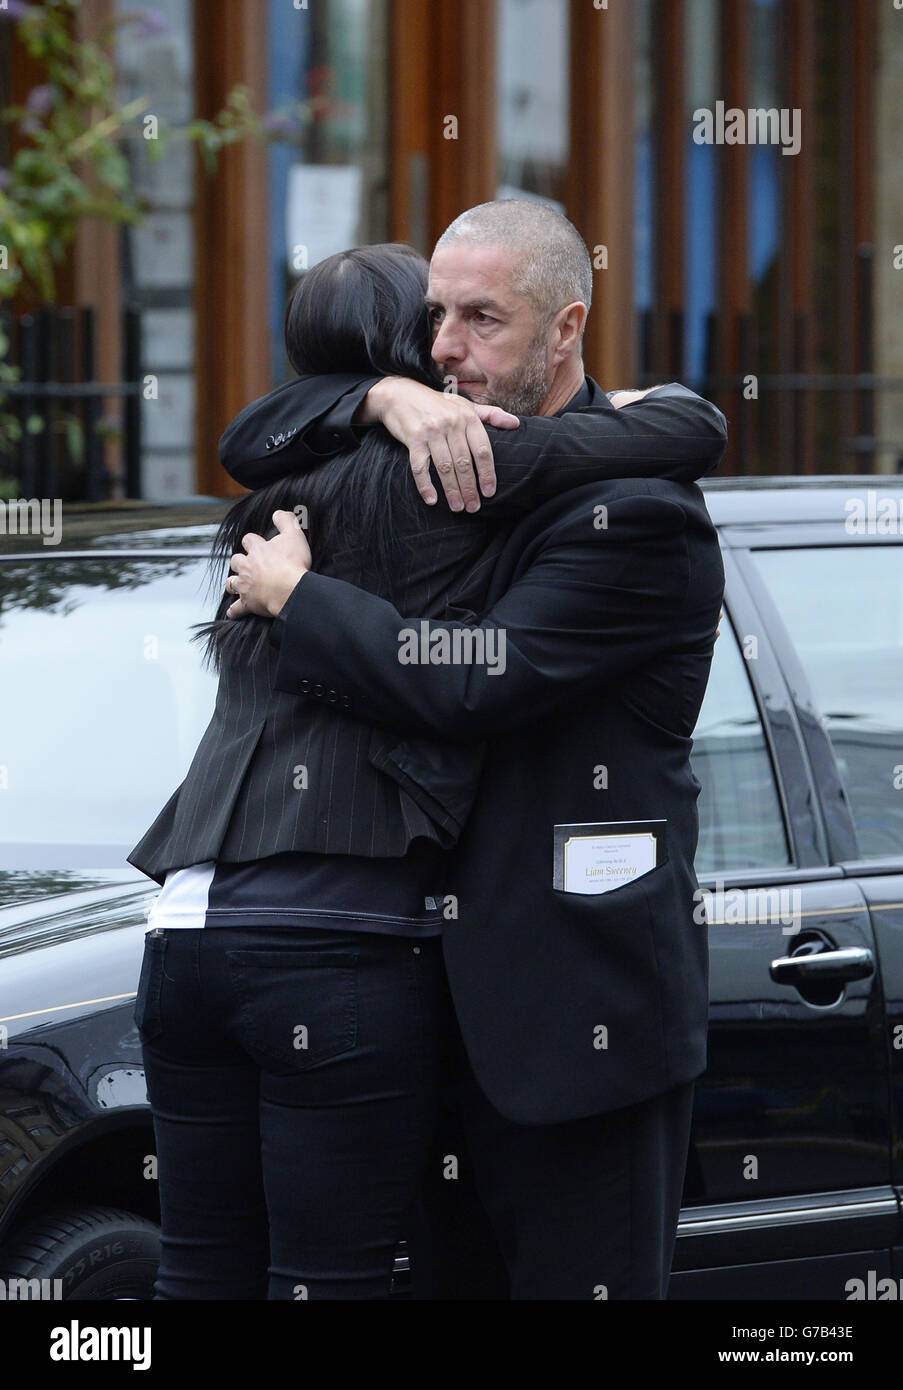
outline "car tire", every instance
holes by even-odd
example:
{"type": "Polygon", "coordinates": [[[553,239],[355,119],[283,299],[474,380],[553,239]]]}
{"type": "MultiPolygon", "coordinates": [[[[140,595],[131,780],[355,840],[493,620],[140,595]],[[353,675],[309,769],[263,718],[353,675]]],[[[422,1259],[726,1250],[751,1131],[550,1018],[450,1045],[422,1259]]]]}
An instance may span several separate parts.
{"type": "MultiPolygon", "coordinates": [[[[149,1220],[125,1210],[100,1206],[86,1207],[67,1205],[49,1209],[15,1229],[8,1244],[0,1249],[0,1279],[61,1280],[61,1298],[68,1300],[152,1299],[160,1248],[159,1228],[149,1220]]],[[[53,1296],[53,1283],[44,1286],[45,1296],[53,1296]]],[[[35,1296],[33,1291],[21,1291],[24,1298],[35,1296]]]]}

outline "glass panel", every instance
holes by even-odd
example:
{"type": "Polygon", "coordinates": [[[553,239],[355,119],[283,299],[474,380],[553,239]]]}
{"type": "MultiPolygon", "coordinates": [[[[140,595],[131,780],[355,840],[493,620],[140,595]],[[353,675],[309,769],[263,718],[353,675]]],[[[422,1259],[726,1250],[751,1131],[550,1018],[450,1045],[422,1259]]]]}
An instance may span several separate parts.
{"type": "Polygon", "coordinates": [[[533,196],[554,204],[560,212],[565,212],[565,182],[569,149],[569,21],[567,0],[497,0],[497,104],[499,175],[498,198],[533,196]]]}
{"type": "Polygon", "coordinates": [[[709,683],[694,734],[692,767],[703,788],[698,801],[700,831],[695,866],[698,874],[787,865],[790,857],[772,765],[744,661],[735,634],[726,620],[721,621],[721,636],[716,643],[709,683]]]}
{"type": "Polygon", "coordinates": [[[863,858],[878,858],[903,853],[903,555],[903,547],[897,545],[854,546],[756,552],[754,558],[796,648],[835,751],[863,858]]]}
{"type": "MultiPolygon", "coordinates": [[[[196,494],[195,450],[194,177],[194,146],[186,140],[172,139],[156,163],[149,158],[150,142],[144,139],[140,131],[124,144],[137,186],[147,201],[148,213],[140,225],[123,229],[123,297],[142,306],[142,369],[159,377],[159,399],[142,402],[142,495],[148,498],[181,498],[196,494]]],[[[193,0],[158,0],[143,23],[124,24],[117,30],[116,57],[117,77],[123,102],[143,96],[164,125],[178,127],[194,115],[193,0]]],[[[119,13],[134,13],[137,8],[130,0],[117,0],[119,13]]]]}
{"type": "Polygon", "coordinates": [[[284,354],[283,327],[285,304],[302,270],[349,246],[385,241],[388,237],[388,9],[386,0],[319,0],[302,9],[287,3],[269,6],[269,102],[273,109],[297,101],[310,102],[310,117],[287,142],[273,145],[270,152],[271,357],[275,382],[286,381],[292,374],[284,354]]]}
{"type": "Polygon", "coordinates": [[[0,729],[16,735],[3,741],[4,790],[0,790],[0,868],[119,867],[183,779],[213,709],[216,680],[202,665],[198,643],[189,643],[189,625],[207,616],[205,560],[124,557],[29,560],[0,564],[0,664],[4,672],[0,701],[0,729]]]}

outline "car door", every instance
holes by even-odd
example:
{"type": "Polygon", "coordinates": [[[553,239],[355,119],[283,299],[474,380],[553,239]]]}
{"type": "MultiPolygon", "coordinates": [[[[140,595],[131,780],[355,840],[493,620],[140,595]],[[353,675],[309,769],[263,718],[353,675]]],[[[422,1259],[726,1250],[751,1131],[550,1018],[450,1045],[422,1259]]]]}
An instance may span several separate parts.
{"type": "MultiPolygon", "coordinates": [[[[891,1179],[899,1196],[903,1179],[903,869],[903,536],[900,525],[850,526],[851,495],[838,494],[838,519],[810,527],[804,544],[757,546],[749,552],[750,582],[773,630],[787,643],[781,660],[804,714],[801,726],[811,762],[836,765],[834,775],[823,779],[822,794],[833,856],[849,879],[857,883],[869,909],[885,1000],[884,1042],[891,1078],[891,1179]]],[[[881,491],[859,490],[862,511],[875,511],[891,502],[890,513],[895,520],[901,512],[898,480],[887,480],[881,491]]],[[[903,1251],[898,1230],[893,1253],[894,1277],[903,1276],[903,1251]]]]}
{"type": "Polygon", "coordinates": [[[710,951],[709,1066],[697,1085],[693,1133],[670,1294],[671,1298],[843,1298],[845,1282],[872,1269],[888,1275],[898,1207],[889,1179],[890,1119],[884,1009],[872,924],[861,886],[834,863],[817,784],[825,769],[813,767],[800,727],[800,712],[749,584],[746,535],[738,528],[725,541],[726,615],[694,741],[693,767],[700,781],[699,914],[707,916],[710,951]]]}

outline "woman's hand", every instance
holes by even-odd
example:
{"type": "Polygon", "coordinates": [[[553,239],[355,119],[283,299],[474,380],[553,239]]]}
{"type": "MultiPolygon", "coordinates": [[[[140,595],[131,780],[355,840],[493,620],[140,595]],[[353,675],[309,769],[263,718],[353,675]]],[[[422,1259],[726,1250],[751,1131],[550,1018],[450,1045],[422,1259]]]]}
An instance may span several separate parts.
{"type": "Polygon", "coordinates": [[[230,561],[231,572],[226,586],[228,591],[237,596],[225,614],[228,618],[238,618],[252,614],[274,617],[279,613],[299,581],[312,567],[312,556],[307,539],[294,512],[279,510],[272,514],[278,534],[268,541],[255,533],[246,533],[242,538],[243,553],[233,554],[230,561]]]}

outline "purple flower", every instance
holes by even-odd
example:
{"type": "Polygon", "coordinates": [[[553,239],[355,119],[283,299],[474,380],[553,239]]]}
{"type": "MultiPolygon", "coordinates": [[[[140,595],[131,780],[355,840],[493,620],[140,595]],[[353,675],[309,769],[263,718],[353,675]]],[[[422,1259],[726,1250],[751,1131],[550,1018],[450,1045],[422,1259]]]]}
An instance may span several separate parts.
{"type": "Polygon", "coordinates": [[[12,178],[9,170],[5,169],[0,169],[0,189],[4,189],[9,187],[12,181],[12,178]]]}
{"type": "Polygon", "coordinates": [[[165,36],[170,33],[170,24],[164,13],[157,9],[148,9],[139,12],[140,22],[137,31],[137,36],[141,38],[152,38],[165,36]]]}
{"type": "Polygon", "coordinates": [[[39,118],[45,117],[55,104],[56,100],[55,90],[51,84],[42,84],[31,89],[25,103],[26,109],[35,116],[39,118]]]}

